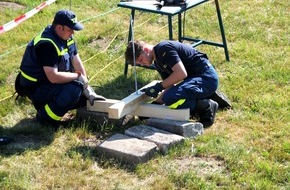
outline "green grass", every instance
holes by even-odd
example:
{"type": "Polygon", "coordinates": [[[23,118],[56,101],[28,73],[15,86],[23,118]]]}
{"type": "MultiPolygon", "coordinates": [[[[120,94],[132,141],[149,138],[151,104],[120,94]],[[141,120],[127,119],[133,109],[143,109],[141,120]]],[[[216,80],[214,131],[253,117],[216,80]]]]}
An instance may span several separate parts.
{"type": "MultiPolygon", "coordinates": [[[[290,48],[289,11],[290,3],[286,1],[227,1],[223,0],[219,1],[224,23],[231,62],[226,62],[222,49],[209,46],[198,46],[199,50],[206,52],[220,75],[220,90],[227,94],[233,105],[233,109],[218,112],[215,124],[206,130],[204,134],[195,139],[187,139],[184,144],[174,147],[165,155],[157,155],[146,163],[132,167],[114,160],[101,157],[96,152],[95,145],[115,133],[120,132],[131,126],[91,125],[88,121],[74,122],[71,128],[61,129],[55,132],[49,127],[42,126],[33,120],[35,111],[29,100],[21,99],[16,102],[12,96],[14,92],[14,80],[19,68],[25,44],[41,31],[46,25],[51,23],[55,12],[62,8],[72,9],[85,26],[85,30],[76,33],[75,37],[92,85],[96,87],[96,91],[108,98],[122,99],[135,91],[134,80],[134,70],[130,66],[127,78],[123,75],[124,63],[124,51],[128,36],[129,10],[117,8],[117,0],[106,1],[80,0],[71,1],[63,0],[52,4],[34,16],[13,29],[0,35],[0,135],[14,136],[15,142],[6,146],[0,146],[0,189],[135,189],[270,189],[289,190],[290,171],[289,167],[290,149],[289,133],[290,121],[290,103],[289,99],[290,89],[290,48]]],[[[186,13],[186,35],[220,41],[219,27],[217,21],[213,1],[186,13]]],[[[135,39],[143,39],[153,44],[168,38],[167,17],[137,12],[135,18],[135,39]]],[[[16,9],[0,6],[0,26],[39,5],[41,1],[18,0],[24,8],[16,9]]],[[[155,71],[137,68],[138,87],[148,84],[151,80],[160,79],[155,71]]],[[[173,26],[177,28],[177,21],[175,17],[173,26]]],[[[175,29],[174,34],[175,39],[177,34],[175,29]]]]}

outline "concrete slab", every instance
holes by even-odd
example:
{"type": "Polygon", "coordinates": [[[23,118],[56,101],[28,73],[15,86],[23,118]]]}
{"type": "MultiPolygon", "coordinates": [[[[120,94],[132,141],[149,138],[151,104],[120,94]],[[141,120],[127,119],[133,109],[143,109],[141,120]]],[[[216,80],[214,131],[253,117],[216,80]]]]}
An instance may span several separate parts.
{"type": "Polygon", "coordinates": [[[124,131],[126,135],[153,142],[157,145],[161,152],[164,154],[168,151],[169,148],[177,144],[182,143],[183,143],[185,138],[179,135],[174,134],[166,131],[149,126],[145,125],[137,125],[139,126],[134,126],[124,131]]]}
{"type": "Polygon", "coordinates": [[[145,140],[141,140],[136,138],[121,134],[117,133],[102,143],[98,146],[97,145],[97,150],[99,154],[109,157],[112,157],[122,161],[122,162],[129,163],[134,165],[139,163],[143,163],[147,161],[152,158],[157,151],[157,145],[154,143],[145,140]]]}
{"type": "Polygon", "coordinates": [[[204,130],[204,129],[202,124],[198,122],[180,121],[174,120],[170,120],[155,118],[150,118],[145,121],[145,124],[149,126],[158,128],[172,133],[180,135],[184,137],[190,138],[194,138],[199,135],[203,134],[204,130]]]}

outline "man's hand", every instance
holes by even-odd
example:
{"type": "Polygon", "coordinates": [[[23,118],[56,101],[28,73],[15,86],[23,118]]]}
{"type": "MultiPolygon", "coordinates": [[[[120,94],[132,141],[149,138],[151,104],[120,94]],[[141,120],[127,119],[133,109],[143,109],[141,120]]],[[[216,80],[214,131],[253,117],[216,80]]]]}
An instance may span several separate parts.
{"type": "Polygon", "coordinates": [[[100,95],[97,95],[93,89],[93,88],[88,85],[86,89],[85,88],[83,92],[86,97],[90,103],[91,106],[93,106],[94,102],[94,100],[106,100],[106,98],[100,95]]]}
{"type": "Polygon", "coordinates": [[[82,83],[83,84],[83,88],[86,89],[88,86],[88,80],[86,76],[80,73],[79,74],[78,81],[82,83]]]}
{"type": "Polygon", "coordinates": [[[159,92],[161,92],[164,88],[161,83],[160,81],[159,83],[157,83],[153,86],[142,89],[141,88],[141,92],[145,92],[146,95],[156,98],[157,97],[159,92]]]}

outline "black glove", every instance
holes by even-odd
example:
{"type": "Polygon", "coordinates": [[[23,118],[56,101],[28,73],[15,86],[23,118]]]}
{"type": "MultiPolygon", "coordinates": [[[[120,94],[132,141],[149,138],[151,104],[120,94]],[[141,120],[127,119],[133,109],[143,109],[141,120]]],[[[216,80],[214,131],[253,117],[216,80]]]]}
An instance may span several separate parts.
{"type": "Polygon", "coordinates": [[[141,92],[145,92],[146,95],[156,98],[157,97],[159,92],[161,92],[164,88],[161,83],[160,81],[159,83],[157,83],[153,86],[142,89],[141,88],[141,92]]]}

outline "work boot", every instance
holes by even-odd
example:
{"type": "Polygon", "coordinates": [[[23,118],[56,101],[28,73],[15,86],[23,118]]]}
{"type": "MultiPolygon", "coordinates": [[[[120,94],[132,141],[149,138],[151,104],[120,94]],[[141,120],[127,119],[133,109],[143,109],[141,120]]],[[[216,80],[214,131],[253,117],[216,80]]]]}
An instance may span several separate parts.
{"type": "Polygon", "coordinates": [[[197,102],[196,108],[195,108],[197,112],[199,115],[199,122],[203,124],[204,128],[212,126],[214,122],[216,113],[218,109],[218,103],[210,99],[199,99],[197,102]]]}
{"type": "Polygon", "coordinates": [[[217,102],[219,107],[218,108],[222,110],[226,109],[230,109],[232,106],[230,101],[227,96],[223,93],[219,91],[215,91],[215,93],[209,97],[208,98],[216,102],[217,102]]]}

